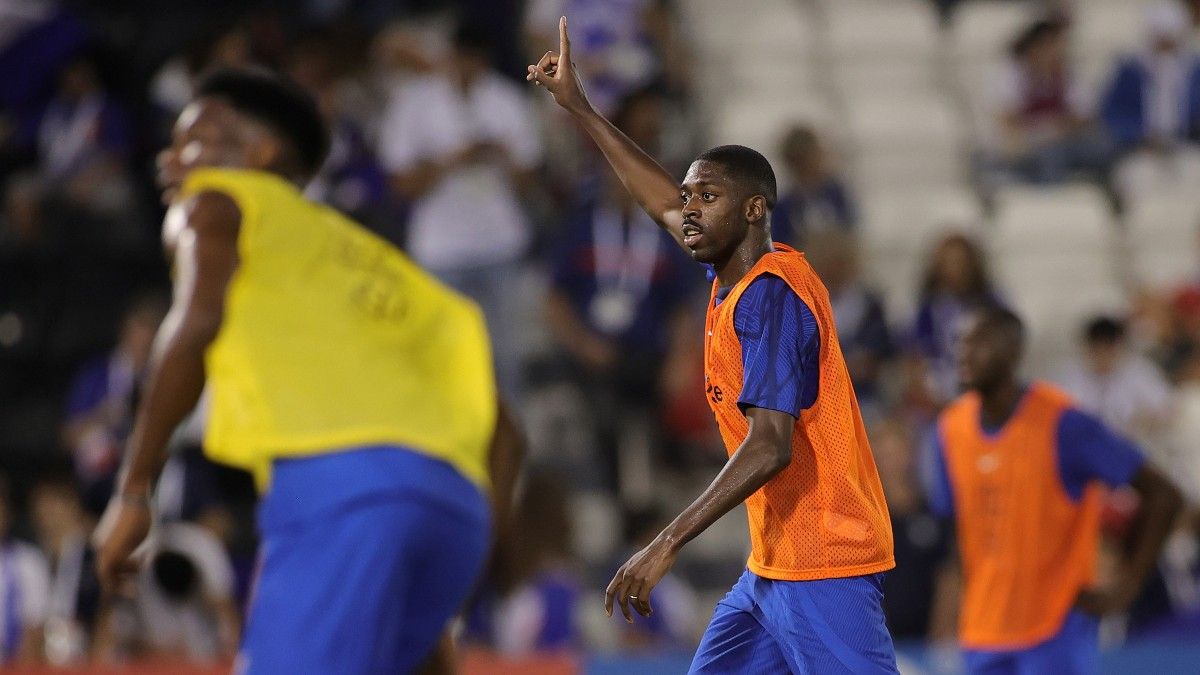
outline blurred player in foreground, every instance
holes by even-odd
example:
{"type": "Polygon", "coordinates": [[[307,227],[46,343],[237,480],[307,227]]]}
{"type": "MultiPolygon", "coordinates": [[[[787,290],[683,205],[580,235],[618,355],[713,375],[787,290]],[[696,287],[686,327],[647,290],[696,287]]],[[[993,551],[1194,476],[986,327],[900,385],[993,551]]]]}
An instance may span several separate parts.
{"type": "Polygon", "coordinates": [[[1098,616],[1128,609],[1155,562],[1182,502],[1178,491],[1127,441],[1113,434],[1096,419],[1077,410],[1065,394],[1043,382],[1022,383],[1016,373],[1022,353],[1023,327],[1018,317],[1008,310],[992,309],[973,318],[959,342],[959,378],[969,391],[950,405],[939,418],[932,455],[931,505],[945,516],[955,516],[963,580],[959,633],[969,672],[983,674],[1049,673],[1067,675],[1099,672],[1098,616]],[[1130,530],[1135,535],[1109,586],[1095,589],[1103,484],[1114,487],[1130,483],[1141,498],[1140,522],[1130,530]]]}
{"type": "Polygon", "coordinates": [[[759,153],[741,146],[723,146],[707,151],[692,164],[681,185],[591,106],[571,62],[565,18],[560,20],[560,48],[529,67],[527,79],[545,87],[599,146],[620,179],[648,214],[697,260],[711,265],[716,273],[707,315],[705,362],[708,397],[731,459],[700,497],[619,570],[606,591],[606,611],[616,603],[631,622],[630,608],[649,617],[651,591],[671,568],[681,547],[743,501],[749,514],[752,551],[745,574],[719,604],[691,666],[692,673],[896,673],[895,654],[882,609],[881,573],[894,567],[890,523],[879,480],[835,330],[828,293],[801,253],[770,240],[770,213],[776,198],[776,181],[770,165],[759,153]]]}
{"type": "Polygon", "coordinates": [[[116,493],[97,530],[99,574],[110,593],[133,564],[132,555],[151,529],[151,491],[163,466],[168,436],[195,404],[207,379],[212,399],[204,444],[209,457],[253,472],[263,493],[258,519],[263,538],[261,565],[239,657],[240,673],[409,673],[430,654],[445,623],[465,599],[484,563],[491,518],[485,492],[490,482],[498,505],[506,504],[515,468],[516,433],[498,403],[485,325],[478,307],[433,280],[388,243],[331,209],[304,199],[301,188],[321,163],[329,140],[314,102],[292,84],[258,71],[223,71],[207,77],[178,119],[171,146],[160,155],[160,179],[169,208],[162,232],[175,269],[174,303],[157,337],[151,367],[116,493]]]}

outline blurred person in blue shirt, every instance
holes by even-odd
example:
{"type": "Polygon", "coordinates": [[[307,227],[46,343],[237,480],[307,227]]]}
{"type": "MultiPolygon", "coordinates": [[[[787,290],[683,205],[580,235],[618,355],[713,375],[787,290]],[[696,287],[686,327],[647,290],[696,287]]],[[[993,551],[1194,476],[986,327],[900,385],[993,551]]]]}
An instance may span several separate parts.
{"type": "Polygon", "coordinates": [[[567,500],[567,478],[552,470],[530,469],[512,522],[520,523],[497,541],[488,580],[477,594],[467,613],[466,639],[513,659],[553,653],[571,653],[581,650],[579,626],[575,620],[583,585],[571,547],[573,526],[567,500]]]}
{"type": "MultiPolygon", "coordinates": [[[[562,353],[571,377],[581,385],[592,409],[602,449],[608,452],[607,481],[612,488],[616,486],[618,448],[622,431],[630,426],[628,417],[656,409],[664,361],[670,354],[684,352],[675,346],[695,337],[688,332],[690,313],[687,302],[701,277],[702,268],[691,263],[671,238],[646,216],[611,173],[606,171],[595,193],[584,192],[583,203],[566,227],[552,259],[553,269],[546,313],[549,328],[562,353]]],[[[627,97],[615,117],[615,124],[653,154],[662,126],[662,99],[649,89],[627,97]]]]}
{"type": "Polygon", "coordinates": [[[806,256],[828,289],[839,340],[864,417],[869,420],[880,415],[882,403],[879,379],[884,363],[895,354],[895,347],[887,322],[884,305],[878,293],[866,286],[859,274],[857,241],[853,235],[845,232],[828,231],[810,236],[805,251],[806,256]]]}
{"type": "Polygon", "coordinates": [[[131,303],[122,321],[116,345],[111,352],[84,365],[75,378],[69,390],[63,437],[71,453],[86,509],[96,515],[103,511],[112,492],[124,445],[132,428],[133,412],[140,383],[148,363],[154,336],[166,312],[166,302],[158,296],[146,295],[131,303]]]}
{"type": "Polygon", "coordinates": [[[1180,2],[1164,2],[1150,6],[1146,12],[1147,45],[1138,53],[1124,56],[1118,61],[1101,104],[1101,117],[1109,133],[1120,149],[1127,151],[1143,148],[1167,149],[1181,142],[1200,140],[1200,58],[1191,45],[1189,16],[1180,2]]]}
{"type": "Polygon", "coordinates": [[[810,126],[798,125],[791,128],[784,137],[780,150],[786,165],[789,179],[772,213],[772,241],[789,244],[802,249],[809,234],[830,230],[852,230],[857,224],[857,209],[846,183],[832,171],[827,153],[815,131],[810,126]]]}
{"type": "Polygon", "coordinates": [[[949,234],[932,250],[920,289],[918,310],[913,325],[910,348],[925,365],[926,384],[937,401],[946,402],[958,393],[958,386],[954,352],[957,330],[962,319],[977,310],[1001,304],[988,272],[982,251],[976,242],[963,234],[949,234]]]}
{"type": "Polygon", "coordinates": [[[70,201],[99,213],[114,214],[128,209],[127,203],[132,199],[132,188],[124,165],[131,150],[131,130],[127,113],[104,87],[95,59],[85,55],[78,58],[65,67],[60,76],[57,91],[47,106],[39,124],[37,149],[41,174],[48,184],[63,191],[70,201]]]}

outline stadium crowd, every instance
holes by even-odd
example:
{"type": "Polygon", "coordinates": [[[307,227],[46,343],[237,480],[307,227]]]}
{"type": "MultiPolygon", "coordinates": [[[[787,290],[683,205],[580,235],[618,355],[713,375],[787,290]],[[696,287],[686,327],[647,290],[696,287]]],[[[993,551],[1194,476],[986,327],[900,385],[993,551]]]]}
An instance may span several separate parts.
{"type": "MultiPolygon", "coordinates": [[[[221,66],[259,65],[284,71],[317,98],[333,136],[332,151],[307,193],[355,217],[482,306],[494,337],[497,377],[523,422],[531,447],[514,539],[499,542],[490,571],[464,621],[464,642],[505,655],[693,649],[710,606],[745,564],[744,518],[734,514],[697,542],[658,590],[653,620],[628,626],[602,615],[598,592],[622,559],[652,536],[726,459],[703,395],[702,345],[705,269],[692,261],[640,211],[589,145],[575,133],[545,134],[554,107],[522,83],[523,68],[554,43],[557,17],[570,15],[590,98],[628,135],[679,176],[691,156],[711,143],[698,99],[725,94],[698,87],[685,21],[670,0],[176,2],[164,11],[142,2],[19,2],[0,6],[0,290],[0,663],[124,661],[152,655],[214,663],[232,658],[255,564],[254,489],[248,478],[202,458],[203,406],[175,436],[173,457],[156,492],[158,550],[126,598],[100,597],[88,536],[110,495],[156,328],[164,316],[169,275],[158,240],[162,211],[154,185],[155,159],[199,74],[221,66]]],[[[1006,304],[1006,288],[990,275],[988,249],[954,223],[925,255],[920,283],[902,291],[916,311],[902,314],[863,270],[854,180],[840,168],[837,133],[800,116],[775,132],[781,197],[772,219],[774,240],[802,247],[830,290],[840,338],[871,435],[893,522],[898,566],[885,581],[889,623],[897,640],[942,642],[953,637],[952,528],[929,511],[922,486],[923,454],[935,415],[957,392],[952,344],[959,319],[979,307],[1006,304]]],[[[1118,171],[1131,155],[1174,153],[1200,140],[1200,3],[1167,1],[1148,12],[1145,48],[1114,63],[1096,102],[1079,95],[1069,62],[1071,4],[1048,2],[1041,17],[1013,34],[1006,66],[987,82],[989,126],[976,140],[971,179],[985,205],[1000,184],[1090,181],[1104,188],[1114,211],[1150,177],[1118,171]]],[[[1129,310],[1061,328],[1077,336],[1077,359],[1029,375],[1058,381],[1085,407],[1138,442],[1197,499],[1200,486],[1200,269],[1167,285],[1134,289],[1129,310]]],[[[1200,615],[1200,519],[1194,507],[1179,523],[1154,579],[1127,618],[1105,624],[1110,643],[1143,632],[1195,629],[1200,615]]],[[[1109,496],[1105,520],[1106,544],[1115,550],[1137,504],[1121,492],[1109,496]]]]}

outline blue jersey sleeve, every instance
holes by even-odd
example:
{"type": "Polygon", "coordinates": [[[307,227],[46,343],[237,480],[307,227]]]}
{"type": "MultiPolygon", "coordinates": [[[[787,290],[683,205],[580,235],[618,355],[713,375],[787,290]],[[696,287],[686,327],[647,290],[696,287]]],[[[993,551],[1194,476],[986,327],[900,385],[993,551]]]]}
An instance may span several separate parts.
{"type": "Polygon", "coordinates": [[[800,297],[780,277],[765,275],[753,282],[740,298],[734,314],[734,327],[741,343],[743,366],[743,388],[738,403],[740,408],[758,407],[784,412],[796,417],[815,403],[818,387],[819,333],[815,317],[800,297]]]}
{"type": "Polygon", "coordinates": [[[950,518],[954,516],[953,499],[953,491],[947,468],[944,451],[944,446],[939,429],[935,427],[929,435],[929,440],[924,446],[919,465],[919,475],[925,491],[927,504],[934,514],[943,518],[950,518]]]}
{"type": "Polygon", "coordinates": [[[1112,487],[1128,484],[1144,463],[1144,457],[1134,444],[1110,430],[1095,417],[1075,409],[1068,409],[1060,418],[1057,429],[1057,448],[1059,472],[1065,489],[1072,498],[1078,500],[1089,482],[1097,479],[1112,487]]]}

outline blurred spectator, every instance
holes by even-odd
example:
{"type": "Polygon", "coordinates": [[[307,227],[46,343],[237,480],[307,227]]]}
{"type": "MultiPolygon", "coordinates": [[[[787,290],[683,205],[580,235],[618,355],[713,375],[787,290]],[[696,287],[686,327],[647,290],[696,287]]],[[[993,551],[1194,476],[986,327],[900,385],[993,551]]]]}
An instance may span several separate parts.
{"type": "MultiPolygon", "coordinates": [[[[650,430],[654,442],[660,440],[654,411],[659,410],[660,381],[665,360],[684,342],[695,338],[684,329],[690,312],[686,303],[702,268],[691,263],[675,242],[640,209],[613,173],[604,171],[599,192],[580,208],[576,216],[567,224],[552,260],[553,272],[545,311],[549,329],[567,362],[567,372],[585,392],[590,420],[595,422],[599,450],[605,454],[608,486],[617,489],[621,456],[627,456],[631,435],[643,436],[650,430]]],[[[614,116],[614,123],[635,141],[652,153],[657,149],[662,122],[661,98],[646,91],[628,97],[614,116]]]]}
{"type": "Polygon", "coordinates": [[[943,239],[932,251],[919,293],[919,303],[912,334],[912,348],[925,362],[927,383],[937,399],[944,402],[958,391],[957,375],[954,355],[954,345],[961,320],[974,310],[1001,303],[987,270],[982,251],[974,241],[962,234],[951,234],[943,239]]]}
{"type": "Polygon", "coordinates": [[[1132,438],[1148,450],[1161,449],[1161,434],[1172,414],[1171,387],[1156,365],[1129,348],[1124,321],[1102,316],[1088,321],[1082,336],[1083,358],[1071,364],[1061,375],[1060,383],[1074,398],[1081,409],[1096,415],[1116,431],[1132,438]]]}
{"type": "Polygon", "coordinates": [[[194,39],[182,54],[169,60],[157,71],[149,85],[150,99],[171,122],[191,99],[194,83],[204,70],[211,68],[248,66],[253,60],[251,37],[245,27],[239,25],[231,28],[225,27],[215,32],[207,32],[194,39]]]}
{"type": "Polygon", "coordinates": [[[86,56],[68,65],[61,74],[57,91],[44,113],[39,128],[38,152],[41,175],[53,188],[61,190],[75,204],[100,214],[115,215],[127,209],[133,193],[124,164],[131,149],[130,127],[126,112],[104,87],[95,63],[86,56]]]}
{"type": "Polygon", "coordinates": [[[934,606],[936,581],[948,561],[952,524],[934,517],[927,505],[919,478],[916,445],[912,432],[902,420],[886,419],[872,429],[871,442],[888,505],[893,532],[897,567],[884,577],[884,597],[889,629],[896,640],[919,639],[928,634],[934,606]]]}
{"type": "Polygon", "coordinates": [[[319,37],[303,42],[294,49],[289,58],[287,73],[298,83],[307,89],[316,99],[331,132],[330,150],[324,163],[305,191],[310,198],[328,204],[387,237],[397,244],[402,243],[396,208],[390,208],[387,176],[377,161],[358,122],[346,113],[339,98],[340,75],[335,42],[329,38],[319,37]]]}
{"type": "Polygon", "coordinates": [[[879,380],[883,364],[894,355],[895,349],[885,316],[884,306],[878,294],[866,286],[859,273],[857,242],[851,233],[830,231],[809,236],[805,254],[827,287],[834,312],[839,341],[864,417],[868,420],[880,414],[883,403],[879,380]]]}
{"type": "Polygon", "coordinates": [[[71,452],[77,474],[84,492],[84,502],[88,510],[96,515],[102,512],[112,491],[116,473],[132,423],[135,398],[149,359],[154,336],[166,310],[166,303],[157,296],[146,296],[135,301],[127,310],[121,326],[117,344],[111,353],[84,366],[73,382],[68,399],[64,439],[71,452]]]}
{"type": "Polygon", "coordinates": [[[784,136],[780,152],[784,159],[789,181],[781,191],[781,195],[771,215],[772,240],[803,248],[809,235],[830,229],[851,230],[857,225],[857,209],[844,181],[831,170],[827,154],[814,129],[804,126],[795,126],[784,136]]]}
{"type": "Polygon", "coordinates": [[[1141,53],[1124,57],[1120,60],[1102,101],[1101,115],[1110,135],[1122,151],[1143,148],[1154,150],[1168,149],[1183,141],[1200,141],[1200,60],[1193,48],[1188,16],[1178,0],[1157,3],[1148,9],[1146,22],[1147,44],[1141,53]]]}
{"type": "Polygon", "coordinates": [[[1200,354],[1200,285],[1187,285],[1176,291],[1170,299],[1167,322],[1157,347],[1158,359],[1172,380],[1179,381],[1187,376],[1186,370],[1193,358],[1200,354]]]}
{"type": "MultiPolygon", "coordinates": [[[[621,641],[622,649],[637,651],[687,650],[694,649],[698,641],[697,602],[694,590],[675,573],[668,573],[654,588],[652,601],[653,613],[648,617],[640,617],[632,624],[622,622],[621,641]]],[[[628,544],[610,567],[615,568],[630,556],[650,544],[669,522],[661,509],[651,507],[633,511],[626,516],[625,539],[628,544]]]]}
{"type": "Polygon", "coordinates": [[[466,22],[458,28],[450,67],[444,72],[421,77],[396,90],[383,121],[380,155],[398,190],[413,202],[406,247],[416,261],[483,306],[492,336],[500,386],[511,393],[519,387],[520,344],[511,309],[522,258],[531,242],[530,224],[519,200],[519,188],[532,182],[532,172],[539,163],[541,148],[524,91],[494,70],[489,60],[489,30],[466,22]]]}
{"type": "Polygon", "coordinates": [[[626,95],[658,79],[666,61],[673,63],[674,37],[667,3],[660,0],[534,0],[528,4],[525,22],[529,62],[535,64],[548,47],[558,43],[558,19],[568,15],[573,36],[572,55],[588,85],[588,95],[593,104],[607,114],[612,113],[626,95]]]}
{"type": "Polygon", "coordinates": [[[46,561],[36,547],[11,537],[12,513],[12,501],[7,482],[0,481],[0,666],[40,661],[37,648],[41,641],[49,594],[49,574],[46,561]]]}
{"type": "Polygon", "coordinates": [[[1010,47],[1010,59],[993,84],[992,104],[999,135],[995,159],[1002,171],[1020,179],[1037,183],[1051,183],[1065,180],[1077,174],[1086,174],[1094,178],[1103,178],[1110,162],[1108,143],[1093,128],[1081,87],[1074,77],[1068,63],[1068,23],[1058,19],[1042,19],[1023,29],[1010,47]]]}
{"type": "Polygon", "coordinates": [[[226,553],[217,538],[205,528],[184,521],[162,525],[156,530],[152,544],[153,555],[137,576],[133,601],[113,604],[102,622],[98,648],[103,658],[119,660],[132,654],[209,663],[231,658],[235,652],[239,627],[238,612],[233,600],[234,573],[226,553]]]}
{"type": "Polygon", "coordinates": [[[95,559],[88,540],[92,522],[84,510],[77,490],[68,477],[50,476],[37,484],[31,493],[31,514],[37,539],[50,564],[50,587],[43,648],[45,659],[52,664],[61,666],[82,663],[87,657],[100,603],[100,587],[94,571],[95,559]]]}
{"type": "Polygon", "coordinates": [[[579,630],[575,619],[582,586],[571,551],[572,527],[568,502],[566,477],[553,472],[534,470],[528,475],[513,521],[520,525],[510,529],[511,538],[498,544],[504,572],[498,586],[484,595],[484,601],[476,610],[474,631],[505,657],[518,658],[540,653],[571,652],[581,648],[579,630]]]}

